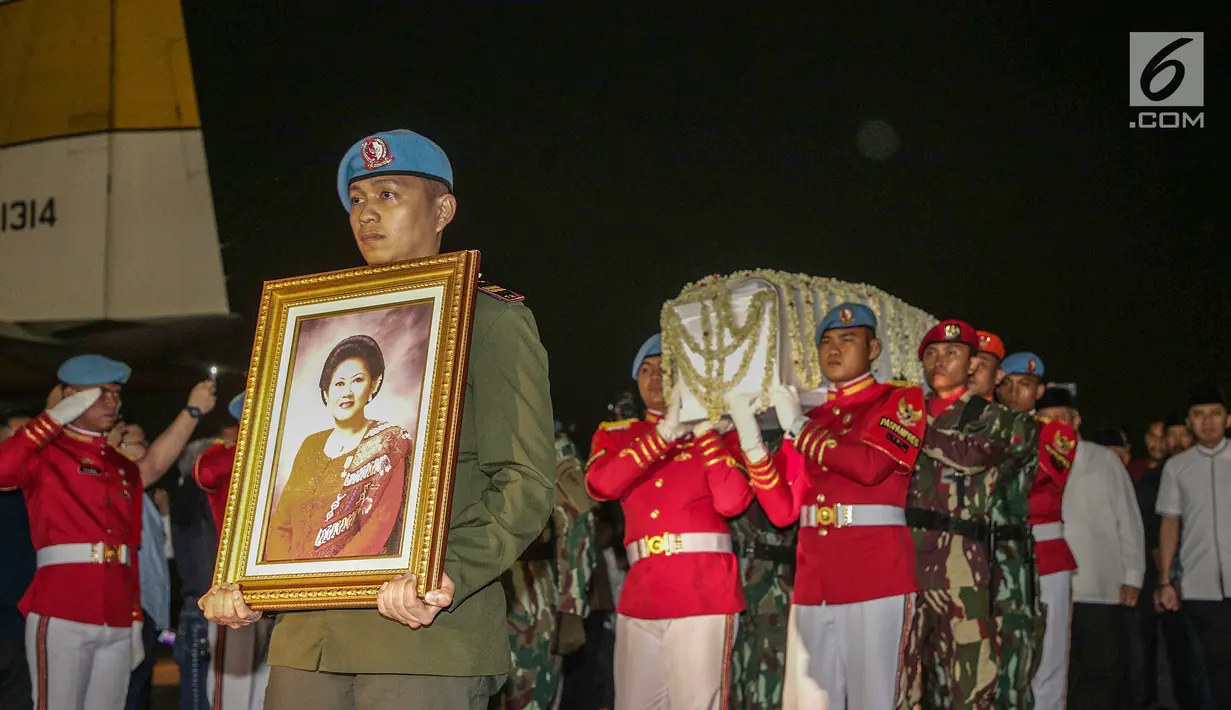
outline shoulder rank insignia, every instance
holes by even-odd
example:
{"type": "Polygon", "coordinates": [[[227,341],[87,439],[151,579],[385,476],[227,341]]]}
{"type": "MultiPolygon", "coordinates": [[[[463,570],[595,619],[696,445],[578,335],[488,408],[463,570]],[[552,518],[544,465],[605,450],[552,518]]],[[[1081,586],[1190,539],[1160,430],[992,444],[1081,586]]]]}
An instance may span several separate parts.
{"type": "Polygon", "coordinates": [[[599,426],[600,430],[609,431],[628,429],[631,425],[640,420],[633,418],[616,421],[609,421],[601,422],[599,426]]]}
{"type": "Polygon", "coordinates": [[[522,295],[500,286],[484,281],[480,281],[478,285],[478,290],[508,303],[515,303],[524,301],[525,297],[522,295]]]}

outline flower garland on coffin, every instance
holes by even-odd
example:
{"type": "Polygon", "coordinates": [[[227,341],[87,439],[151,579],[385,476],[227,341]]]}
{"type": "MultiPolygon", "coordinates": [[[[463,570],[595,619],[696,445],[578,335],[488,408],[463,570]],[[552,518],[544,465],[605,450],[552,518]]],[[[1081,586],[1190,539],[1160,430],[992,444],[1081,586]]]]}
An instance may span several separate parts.
{"type": "Polygon", "coordinates": [[[682,389],[681,420],[687,422],[709,419],[717,422],[725,411],[724,396],[731,391],[759,395],[758,411],[768,408],[768,389],[782,382],[798,388],[805,408],[824,403],[826,390],[814,341],[815,327],[830,309],[843,302],[865,303],[876,315],[883,352],[872,368],[878,379],[922,382],[922,368],[916,357],[918,343],[938,319],[871,285],[769,270],[751,270],[725,276],[713,275],[684,287],[677,298],[665,302],[662,311],[664,393],[669,402],[676,388],[682,389]]]}

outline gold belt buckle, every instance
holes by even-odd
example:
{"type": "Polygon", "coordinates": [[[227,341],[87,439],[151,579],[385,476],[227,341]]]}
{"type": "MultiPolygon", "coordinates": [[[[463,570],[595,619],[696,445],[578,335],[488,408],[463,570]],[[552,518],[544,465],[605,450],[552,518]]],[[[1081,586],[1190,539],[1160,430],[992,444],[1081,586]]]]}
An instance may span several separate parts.
{"type": "Polygon", "coordinates": [[[119,550],[118,546],[108,545],[103,545],[103,558],[105,564],[111,564],[117,561],[119,557],[119,550]]]}
{"type": "Polygon", "coordinates": [[[841,504],[836,504],[832,506],[816,506],[816,522],[818,527],[830,526],[831,525],[840,528],[850,524],[850,508],[841,504]]]}
{"type": "Polygon", "coordinates": [[[668,556],[682,551],[682,540],[679,534],[665,533],[661,535],[649,536],[644,537],[646,548],[647,556],[652,556],[662,554],[668,556]]]}

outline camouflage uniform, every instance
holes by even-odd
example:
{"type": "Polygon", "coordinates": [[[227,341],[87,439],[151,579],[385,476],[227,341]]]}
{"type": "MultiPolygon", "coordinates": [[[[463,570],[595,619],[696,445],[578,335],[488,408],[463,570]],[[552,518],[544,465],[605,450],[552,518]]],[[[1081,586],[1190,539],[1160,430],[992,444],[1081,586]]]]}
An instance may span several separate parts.
{"type": "Polygon", "coordinates": [[[595,503],[586,493],[576,448],[566,436],[558,435],[556,441],[557,463],[556,499],[551,517],[542,535],[501,578],[506,594],[512,666],[501,692],[492,698],[490,707],[502,710],[551,710],[561,681],[562,655],[576,649],[584,639],[581,620],[587,612],[587,598],[590,580],[597,563],[593,514],[595,503]]]}
{"type": "Polygon", "coordinates": [[[907,516],[918,552],[917,569],[920,597],[908,634],[903,672],[902,708],[922,707],[931,710],[962,708],[988,710],[994,706],[997,671],[995,631],[989,587],[990,508],[998,475],[996,463],[1005,456],[1015,435],[1013,414],[1006,408],[981,400],[968,391],[935,418],[929,405],[928,427],[907,499],[907,516]]]}
{"type": "Polygon", "coordinates": [[[1027,414],[1017,414],[1014,420],[1013,444],[1000,464],[990,512],[993,525],[993,541],[991,575],[993,613],[998,631],[1000,672],[996,692],[996,707],[1000,710],[1030,710],[1035,706],[1031,683],[1041,655],[1046,616],[1039,595],[1039,574],[1035,562],[1033,540],[1029,533],[1029,498],[1038,464],[1038,445],[1039,425],[1027,414]]]}
{"type": "Polygon", "coordinates": [[[734,707],[744,710],[776,710],[781,707],[784,678],[789,613],[795,566],[795,548],[798,526],[782,531],[771,524],[758,503],[754,502],[744,514],[730,522],[737,551],[747,608],[742,614],[733,652],[731,686],[734,692],[734,707]]]}

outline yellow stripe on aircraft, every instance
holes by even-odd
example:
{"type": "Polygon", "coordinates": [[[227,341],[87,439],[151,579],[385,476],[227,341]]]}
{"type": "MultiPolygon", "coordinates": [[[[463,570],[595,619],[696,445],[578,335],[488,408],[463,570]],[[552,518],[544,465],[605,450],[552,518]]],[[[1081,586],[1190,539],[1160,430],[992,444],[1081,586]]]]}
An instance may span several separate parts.
{"type": "Polygon", "coordinates": [[[17,0],[0,4],[0,93],[7,107],[0,114],[0,147],[33,141],[114,130],[199,128],[200,122],[180,2],[174,0],[17,0]]]}

